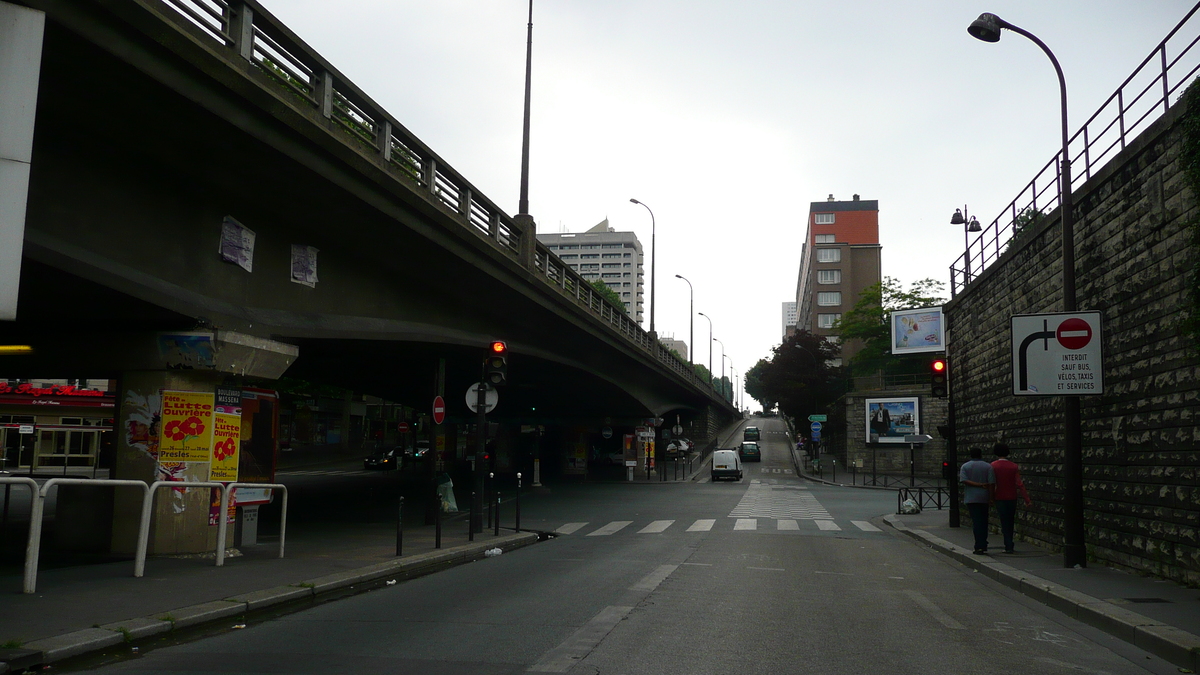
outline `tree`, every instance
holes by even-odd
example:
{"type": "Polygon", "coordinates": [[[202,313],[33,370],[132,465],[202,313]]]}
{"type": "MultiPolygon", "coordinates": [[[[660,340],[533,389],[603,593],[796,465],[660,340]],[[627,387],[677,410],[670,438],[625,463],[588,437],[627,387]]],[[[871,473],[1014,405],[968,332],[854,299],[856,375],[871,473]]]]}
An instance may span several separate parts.
{"type": "Polygon", "coordinates": [[[596,292],[623,311],[625,311],[624,304],[619,293],[610,287],[600,279],[596,279],[591,282],[591,285],[596,292]]]}
{"type": "Polygon", "coordinates": [[[745,391],[766,410],[777,406],[782,413],[799,418],[828,408],[842,394],[840,369],[829,364],[840,353],[837,345],[820,336],[801,329],[774,348],[770,360],[762,359],[746,372],[745,391]]]}
{"type": "Polygon", "coordinates": [[[854,340],[862,341],[862,349],[849,361],[851,372],[856,375],[866,375],[881,371],[890,374],[923,372],[927,359],[917,355],[895,356],[891,355],[890,314],[894,311],[942,305],[946,301],[941,295],[944,283],[929,278],[913,282],[908,291],[903,288],[900,281],[891,277],[885,277],[882,281],[863,290],[853,308],[835,325],[834,330],[844,343],[854,340]]]}

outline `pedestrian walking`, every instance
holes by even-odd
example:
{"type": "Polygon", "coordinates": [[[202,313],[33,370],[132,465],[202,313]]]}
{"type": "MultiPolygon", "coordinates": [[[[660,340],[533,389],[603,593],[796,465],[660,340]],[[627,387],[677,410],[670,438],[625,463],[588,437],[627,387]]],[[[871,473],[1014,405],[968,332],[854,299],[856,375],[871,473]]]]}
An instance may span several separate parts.
{"type": "Polygon", "coordinates": [[[995,478],[994,501],[1000,523],[1005,553],[1015,553],[1014,531],[1018,494],[1022,497],[1026,508],[1032,504],[1019,473],[1019,466],[1007,458],[1011,451],[1005,443],[997,443],[993,449],[993,453],[998,458],[991,463],[995,478]]]}
{"type": "Polygon", "coordinates": [[[986,555],[988,547],[988,507],[993,498],[993,490],[995,483],[995,475],[992,465],[982,459],[982,450],[973,447],[970,451],[970,460],[963,464],[959,472],[959,481],[964,487],[964,501],[971,517],[975,542],[973,554],[986,555]]]}

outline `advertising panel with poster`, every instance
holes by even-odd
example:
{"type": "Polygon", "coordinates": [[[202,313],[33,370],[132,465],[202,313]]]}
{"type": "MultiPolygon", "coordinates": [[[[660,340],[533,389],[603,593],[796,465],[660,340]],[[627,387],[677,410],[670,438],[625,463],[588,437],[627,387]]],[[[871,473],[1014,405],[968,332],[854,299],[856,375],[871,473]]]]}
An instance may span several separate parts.
{"type": "MultiPolygon", "coordinates": [[[[275,472],[278,449],[279,405],[278,393],[271,390],[246,387],[241,391],[241,418],[238,480],[242,482],[275,483],[275,472]]],[[[270,503],[273,491],[263,488],[241,487],[236,489],[230,502],[240,506],[270,503]]]]}
{"type": "MultiPolygon", "coordinates": [[[[163,390],[161,414],[162,431],[158,451],[158,462],[163,463],[208,463],[210,459],[214,406],[214,394],[210,392],[181,391],[163,390]]],[[[206,471],[202,480],[206,480],[208,476],[206,471]]]]}
{"type": "Polygon", "coordinates": [[[945,322],[941,306],[928,308],[895,311],[891,313],[891,354],[898,355],[916,353],[945,351],[945,322]]]}
{"type": "Polygon", "coordinates": [[[882,398],[866,399],[865,406],[866,439],[868,443],[904,443],[904,436],[918,434],[920,427],[918,397],[906,397],[904,398],[882,398]]]}

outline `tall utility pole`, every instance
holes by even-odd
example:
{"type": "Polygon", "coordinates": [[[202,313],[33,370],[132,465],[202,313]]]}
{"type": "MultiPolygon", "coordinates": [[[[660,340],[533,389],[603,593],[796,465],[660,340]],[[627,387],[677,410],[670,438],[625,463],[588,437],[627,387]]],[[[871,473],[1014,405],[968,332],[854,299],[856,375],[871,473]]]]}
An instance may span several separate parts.
{"type": "Polygon", "coordinates": [[[531,82],[532,42],[533,20],[532,22],[533,0],[530,0],[527,36],[527,50],[524,103],[523,133],[519,209],[519,214],[528,215],[529,208],[528,199],[529,150],[530,134],[531,82]]]}

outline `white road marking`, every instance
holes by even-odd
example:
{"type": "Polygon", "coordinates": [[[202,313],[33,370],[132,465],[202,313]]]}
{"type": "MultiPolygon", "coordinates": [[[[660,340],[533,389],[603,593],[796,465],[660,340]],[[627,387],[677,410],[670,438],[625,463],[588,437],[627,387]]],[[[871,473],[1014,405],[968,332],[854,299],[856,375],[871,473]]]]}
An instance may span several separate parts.
{"type": "Polygon", "coordinates": [[[690,532],[706,532],[711,530],[716,522],[715,519],[698,519],[685,531],[690,532]]]}
{"type": "Polygon", "coordinates": [[[881,532],[882,530],[869,522],[865,521],[855,520],[850,521],[861,530],[868,532],[881,532]]]}
{"type": "Polygon", "coordinates": [[[757,519],[751,518],[740,518],[736,520],[734,528],[735,531],[746,530],[757,530],[757,519]]]}
{"type": "Polygon", "coordinates": [[[636,584],[629,588],[633,591],[644,591],[649,592],[654,590],[672,573],[677,569],[678,565],[668,564],[664,564],[659,566],[652,572],[644,577],[636,584]]]}
{"type": "Polygon", "coordinates": [[[799,530],[799,526],[798,521],[791,519],[781,519],[777,521],[777,530],[799,530]]]}
{"type": "Polygon", "coordinates": [[[817,519],[816,522],[820,530],[825,531],[839,531],[842,529],[838,525],[831,520],[817,519]]]}
{"type": "Polygon", "coordinates": [[[952,617],[921,593],[914,590],[907,589],[902,592],[909,597],[913,602],[924,609],[935,619],[947,628],[958,630],[964,630],[967,628],[952,617]]]}
{"type": "Polygon", "coordinates": [[[594,531],[587,534],[586,536],[606,536],[611,535],[632,523],[632,521],[613,521],[594,531]]]}
{"type": "Polygon", "coordinates": [[[672,520],[655,520],[640,530],[639,533],[661,533],[671,526],[676,521],[672,520]]]}
{"type": "Polygon", "coordinates": [[[528,672],[552,672],[565,673],[576,665],[589,653],[632,611],[633,607],[621,606],[608,606],[556,647],[545,653],[541,659],[528,669],[528,672]]]}
{"type": "Polygon", "coordinates": [[[759,570],[766,571],[786,571],[782,568],[775,568],[755,567],[749,566],[745,569],[759,570]]]}
{"type": "Polygon", "coordinates": [[[575,532],[588,524],[587,522],[573,522],[571,523],[567,523],[557,528],[554,532],[561,534],[571,534],[575,532]]]}

